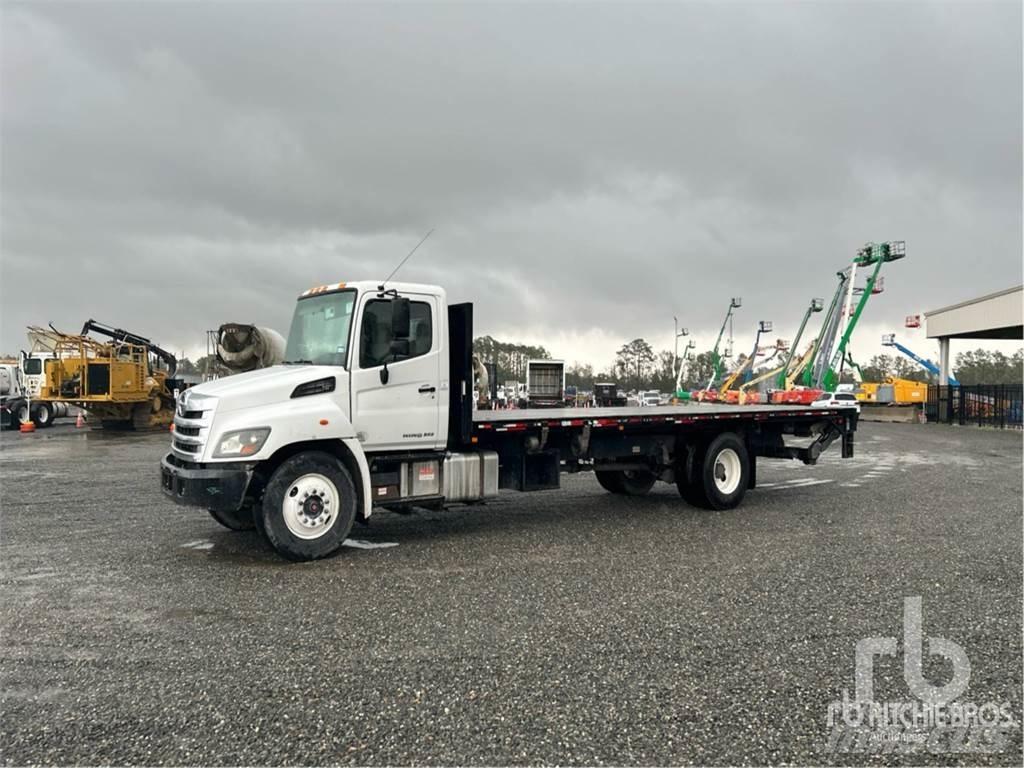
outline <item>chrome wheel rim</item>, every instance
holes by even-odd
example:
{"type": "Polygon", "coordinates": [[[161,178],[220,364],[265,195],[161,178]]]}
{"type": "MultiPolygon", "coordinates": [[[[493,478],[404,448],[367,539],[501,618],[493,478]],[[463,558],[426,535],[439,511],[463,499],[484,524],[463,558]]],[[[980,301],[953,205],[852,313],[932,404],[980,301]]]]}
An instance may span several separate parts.
{"type": "Polygon", "coordinates": [[[738,488],[741,477],[741,461],[735,449],[727,448],[721,451],[715,459],[714,474],[714,479],[717,490],[724,495],[732,494],[738,488]]]}
{"type": "Polygon", "coordinates": [[[313,473],[298,477],[286,490],[282,506],[282,513],[287,529],[296,537],[307,540],[320,538],[330,530],[337,519],[340,511],[340,497],[334,483],[324,475],[313,473]]]}

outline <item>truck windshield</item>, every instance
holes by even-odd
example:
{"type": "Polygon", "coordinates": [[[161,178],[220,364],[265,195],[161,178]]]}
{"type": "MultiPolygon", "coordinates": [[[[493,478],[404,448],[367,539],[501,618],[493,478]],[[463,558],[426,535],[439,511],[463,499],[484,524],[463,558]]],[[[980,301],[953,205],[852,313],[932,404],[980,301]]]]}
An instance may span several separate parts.
{"type": "Polygon", "coordinates": [[[297,302],[288,337],[284,359],[285,364],[346,365],[351,322],[355,298],[355,291],[342,291],[328,294],[303,298],[297,302]]]}

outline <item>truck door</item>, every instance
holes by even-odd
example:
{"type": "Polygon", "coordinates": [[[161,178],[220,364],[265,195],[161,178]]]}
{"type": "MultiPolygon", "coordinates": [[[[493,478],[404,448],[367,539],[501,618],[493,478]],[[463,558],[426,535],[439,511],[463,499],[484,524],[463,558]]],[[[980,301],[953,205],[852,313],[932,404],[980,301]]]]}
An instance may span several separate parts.
{"type": "Polygon", "coordinates": [[[371,297],[362,304],[356,331],[357,350],[353,360],[352,389],[353,425],[363,444],[364,450],[411,450],[432,449],[445,440],[444,436],[439,437],[440,398],[448,394],[440,392],[440,329],[444,327],[438,316],[439,304],[436,296],[416,294],[404,294],[410,301],[410,336],[408,340],[408,354],[396,353],[392,344],[395,340],[391,327],[392,309],[390,300],[371,297]]]}

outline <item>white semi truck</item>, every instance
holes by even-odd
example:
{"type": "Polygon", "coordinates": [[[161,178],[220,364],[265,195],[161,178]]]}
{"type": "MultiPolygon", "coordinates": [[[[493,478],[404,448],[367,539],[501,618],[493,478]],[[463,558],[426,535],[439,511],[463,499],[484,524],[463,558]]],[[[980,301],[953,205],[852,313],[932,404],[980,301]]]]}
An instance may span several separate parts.
{"type": "Polygon", "coordinates": [[[376,507],[398,510],[486,500],[504,489],[531,491],[558,489],[562,472],[593,471],[601,486],[613,494],[642,495],[658,481],[673,483],[688,503],[711,509],[734,508],[755,484],[757,457],[796,459],[812,465],[833,440],[840,440],[843,457],[852,457],[857,415],[850,409],[801,406],[741,406],[694,404],[653,408],[534,409],[507,411],[473,411],[472,304],[449,304],[444,290],[433,285],[360,282],[318,286],[299,296],[282,364],[197,385],[179,395],[170,449],[161,464],[163,494],[178,503],[208,509],[216,520],[232,530],[256,527],[284,558],[310,561],[338,550],[355,522],[368,523],[376,507]],[[788,434],[803,437],[800,445],[786,444],[788,434]]]}
{"type": "Polygon", "coordinates": [[[19,364],[11,363],[0,364],[0,429],[17,428],[22,422],[31,421],[39,428],[51,427],[55,418],[68,416],[67,403],[42,401],[38,399],[45,379],[43,372],[44,359],[52,358],[52,355],[25,356],[23,352],[19,364]]]}

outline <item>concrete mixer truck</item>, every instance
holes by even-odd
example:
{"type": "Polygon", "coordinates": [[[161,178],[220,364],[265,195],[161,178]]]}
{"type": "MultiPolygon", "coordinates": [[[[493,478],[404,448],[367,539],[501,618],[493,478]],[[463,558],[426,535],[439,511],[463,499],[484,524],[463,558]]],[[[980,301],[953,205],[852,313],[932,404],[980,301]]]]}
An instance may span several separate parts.
{"type": "Polygon", "coordinates": [[[282,335],[271,329],[248,324],[227,323],[220,326],[217,332],[216,356],[219,362],[232,372],[245,372],[280,364],[284,359],[286,343],[282,335]]]}

